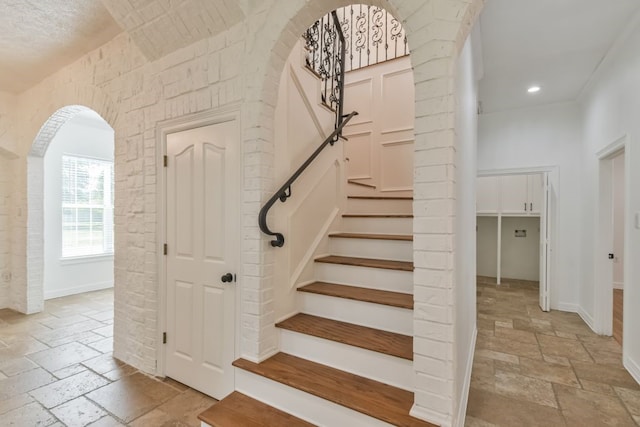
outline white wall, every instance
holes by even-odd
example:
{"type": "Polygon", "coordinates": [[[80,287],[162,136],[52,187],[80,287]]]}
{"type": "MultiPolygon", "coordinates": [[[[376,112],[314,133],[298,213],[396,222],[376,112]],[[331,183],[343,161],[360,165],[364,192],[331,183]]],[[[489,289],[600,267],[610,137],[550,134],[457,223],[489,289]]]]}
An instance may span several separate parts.
{"type": "Polygon", "coordinates": [[[540,217],[503,217],[502,222],[501,245],[501,277],[505,279],[516,279],[534,281],[539,281],[540,251],[540,217]],[[526,237],[515,237],[515,230],[526,230],[526,237]]]}
{"type": "Polygon", "coordinates": [[[477,82],[481,69],[476,49],[479,41],[477,30],[468,38],[460,55],[457,67],[456,92],[456,131],[458,138],[455,179],[457,205],[454,261],[455,267],[455,316],[454,323],[455,327],[454,358],[456,415],[453,422],[462,427],[464,423],[476,335],[476,224],[476,199],[477,125],[477,82]]]}
{"type": "Polygon", "coordinates": [[[573,311],[578,310],[581,281],[580,251],[582,243],[580,237],[580,217],[583,209],[580,203],[581,179],[581,134],[579,109],[576,103],[566,103],[527,109],[514,110],[481,115],[479,119],[478,148],[478,170],[485,170],[558,166],[558,177],[551,177],[550,182],[557,196],[557,214],[555,228],[556,232],[551,241],[554,260],[552,267],[551,308],[573,311]]]}
{"type": "Polygon", "coordinates": [[[613,213],[614,225],[613,248],[614,257],[613,272],[613,286],[617,289],[623,289],[624,279],[624,222],[625,214],[624,210],[625,196],[625,183],[624,179],[625,171],[625,158],[623,154],[613,159],[613,213]]]}
{"type": "Polygon", "coordinates": [[[114,271],[113,256],[92,257],[79,260],[62,260],[61,202],[62,176],[62,156],[68,154],[114,161],[114,131],[96,113],[80,113],[61,128],[53,139],[48,148],[44,160],[44,210],[45,214],[44,227],[44,295],[47,299],[112,287],[114,283],[114,271]]]}
{"type": "Polygon", "coordinates": [[[11,168],[11,161],[0,155],[0,309],[8,307],[10,300],[10,280],[8,276],[11,270],[10,253],[10,192],[11,168]]]}
{"type": "Polygon", "coordinates": [[[498,238],[497,230],[498,220],[497,216],[477,216],[476,271],[477,275],[488,277],[497,277],[497,248],[498,238]]]}
{"type": "MultiPolygon", "coordinates": [[[[603,63],[583,98],[583,130],[585,142],[582,158],[583,164],[583,202],[581,208],[584,213],[581,232],[583,239],[582,263],[584,267],[582,277],[581,306],[593,316],[595,298],[594,267],[597,257],[607,256],[594,243],[593,232],[596,228],[596,217],[598,201],[598,165],[597,152],[626,135],[628,144],[625,150],[626,162],[626,182],[631,184],[627,186],[626,195],[625,230],[625,255],[628,260],[640,259],[640,230],[634,227],[634,217],[640,210],[640,193],[632,189],[632,183],[640,183],[640,150],[638,144],[640,136],[640,45],[640,20],[637,16],[624,38],[620,39],[613,52],[603,63]]],[[[640,311],[637,306],[640,299],[640,264],[636,262],[626,262],[624,268],[624,325],[640,325],[640,311]]],[[[637,328],[627,326],[624,330],[623,360],[626,367],[640,382],[640,341],[637,328]]]]}

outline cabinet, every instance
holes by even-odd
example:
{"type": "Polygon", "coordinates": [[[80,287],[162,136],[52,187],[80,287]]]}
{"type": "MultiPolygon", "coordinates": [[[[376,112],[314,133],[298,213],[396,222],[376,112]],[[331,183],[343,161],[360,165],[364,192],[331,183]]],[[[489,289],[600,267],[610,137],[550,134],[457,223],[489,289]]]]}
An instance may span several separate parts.
{"type": "Polygon", "coordinates": [[[531,215],[536,216],[540,215],[543,179],[541,174],[513,175],[478,177],[477,182],[477,213],[487,215],[493,214],[514,215],[531,215]]]}

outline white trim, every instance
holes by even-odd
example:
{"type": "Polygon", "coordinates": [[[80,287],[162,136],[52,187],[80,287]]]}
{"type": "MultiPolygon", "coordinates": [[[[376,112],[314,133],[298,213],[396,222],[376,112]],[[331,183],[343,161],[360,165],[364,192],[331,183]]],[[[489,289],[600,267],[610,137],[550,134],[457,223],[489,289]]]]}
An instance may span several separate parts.
{"type": "Polygon", "coordinates": [[[595,332],[596,332],[594,321],[593,317],[586,312],[580,305],[577,312],[579,315],[588,326],[595,332]]]}
{"type": "Polygon", "coordinates": [[[96,262],[109,261],[114,261],[114,253],[112,252],[110,253],[98,254],[94,255],[78,256],[61,258],[59,259],[60,265],[66,265],[83,264],[96,262]]]}
{"type": "Polygon", "coordinates": [[[50,291],[44,291],[44,299],[46,300],[68,296],[83,293],[106,289],[114,287],[114,283],[111,279],[111,281],[97,282],[79,286],[61,289],[50,291]]]}
{"type": "Polygon", "coordinates": [[[424,408],[419,406],[414,403],[410,411],[409,415],[415,418],[429,422],[442,427],[451,427],[451,420],[447,415],[424,408]]]}
{"type": "Polygon", "coordinates": [[[620,154],[625,148],[628,135],[624,134],[606,146],[596,152],[596,155],[599,160],[609,160],[615,157],[620,154]]]}
{"type": "Polygon", "coordinates": [[[574,313],[579,313],[580,308],[578,304],[572,303],[561,302],[557,304],[556,309],[562,311],[574,313]]]}
{"type": "Polygon", "coordinates": [[[624,288],[624,282],[614,281],[613,284],[613,288],[616,289],[623,290],[624,288]]]}
{"type": "Polygon", "coordinates": [[[623,365],[639,385],[640,383],[640,365],[639,365],[627,355],[623,355],[623,365]]]}
{"type": "Polygon", "coordinates": [[[477,337],[477,328],[474,328],[473,334],[471,339],[469,351],[469,356],[467,360],[465,379],[461,390],[461,394],[458,398],[459,405],[458,410],[454,424],[459,427],[464,427],[467,408],[473,363],[475,352],[475,348],[477,337]]]}
{"type": "MultiPolygon", "coordinates": [[[[157,181],[156,202],[157,222],[156,232],[157,240],[156,245],[158,282],[157,289],[158,293],[156,331],[156,376],[165,377],[166,365],[165,347],[162,343],[163,339],[163,334],[166,330],[166,265],[163,247],[166,241],[166,169],[164,165],[164,157],[166,153],[166,139],[168,134],[229,121],[236,121],[238,133],[238,174],[242,175],[243,153],[240,103],[234,103],[227,106],[201,113],[187,115],[179,118],[158,122],[156,126],[156,176],[157,181]]],[[[235,347],[234,352],[237,359],[240,349],[241,303],[242,266],[243,262],[241,245],[239,243],[236,248],[238,252],[237,261],[236,304],[235,347]]],[[[238,187],[243,181],[243,177],[239,176],[237,182],[238,187]]],[[[237,232],[241,235],[241,224],[239,223],[237,232]]],[[[241,212],[241,204],[238,200],[238,212],[241,212]]]]}

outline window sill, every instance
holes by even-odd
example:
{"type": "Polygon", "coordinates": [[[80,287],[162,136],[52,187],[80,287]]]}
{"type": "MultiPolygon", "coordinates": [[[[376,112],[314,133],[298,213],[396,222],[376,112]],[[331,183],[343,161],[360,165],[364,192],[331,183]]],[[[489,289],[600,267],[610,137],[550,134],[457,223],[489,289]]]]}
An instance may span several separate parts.
{"type": "Polygon", "coordinates": [[[60,265],[66,265],[81,264],[113,260],[114,256],[113,254],[101,254],[99,255],[95,255],[81,256],[60,258],[60,265]]]}

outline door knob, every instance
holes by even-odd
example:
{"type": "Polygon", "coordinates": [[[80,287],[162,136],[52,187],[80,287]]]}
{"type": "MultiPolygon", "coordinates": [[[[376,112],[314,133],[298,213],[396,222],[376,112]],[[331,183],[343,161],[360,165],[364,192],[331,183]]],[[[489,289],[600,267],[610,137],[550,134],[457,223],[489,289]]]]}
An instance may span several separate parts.
{"type": "Polygon", "coordinates": [[[234,277],[232,273],[226,273],[221,277],[221,281],[224,283],[231,282],[233,281],[234,277]]]}

